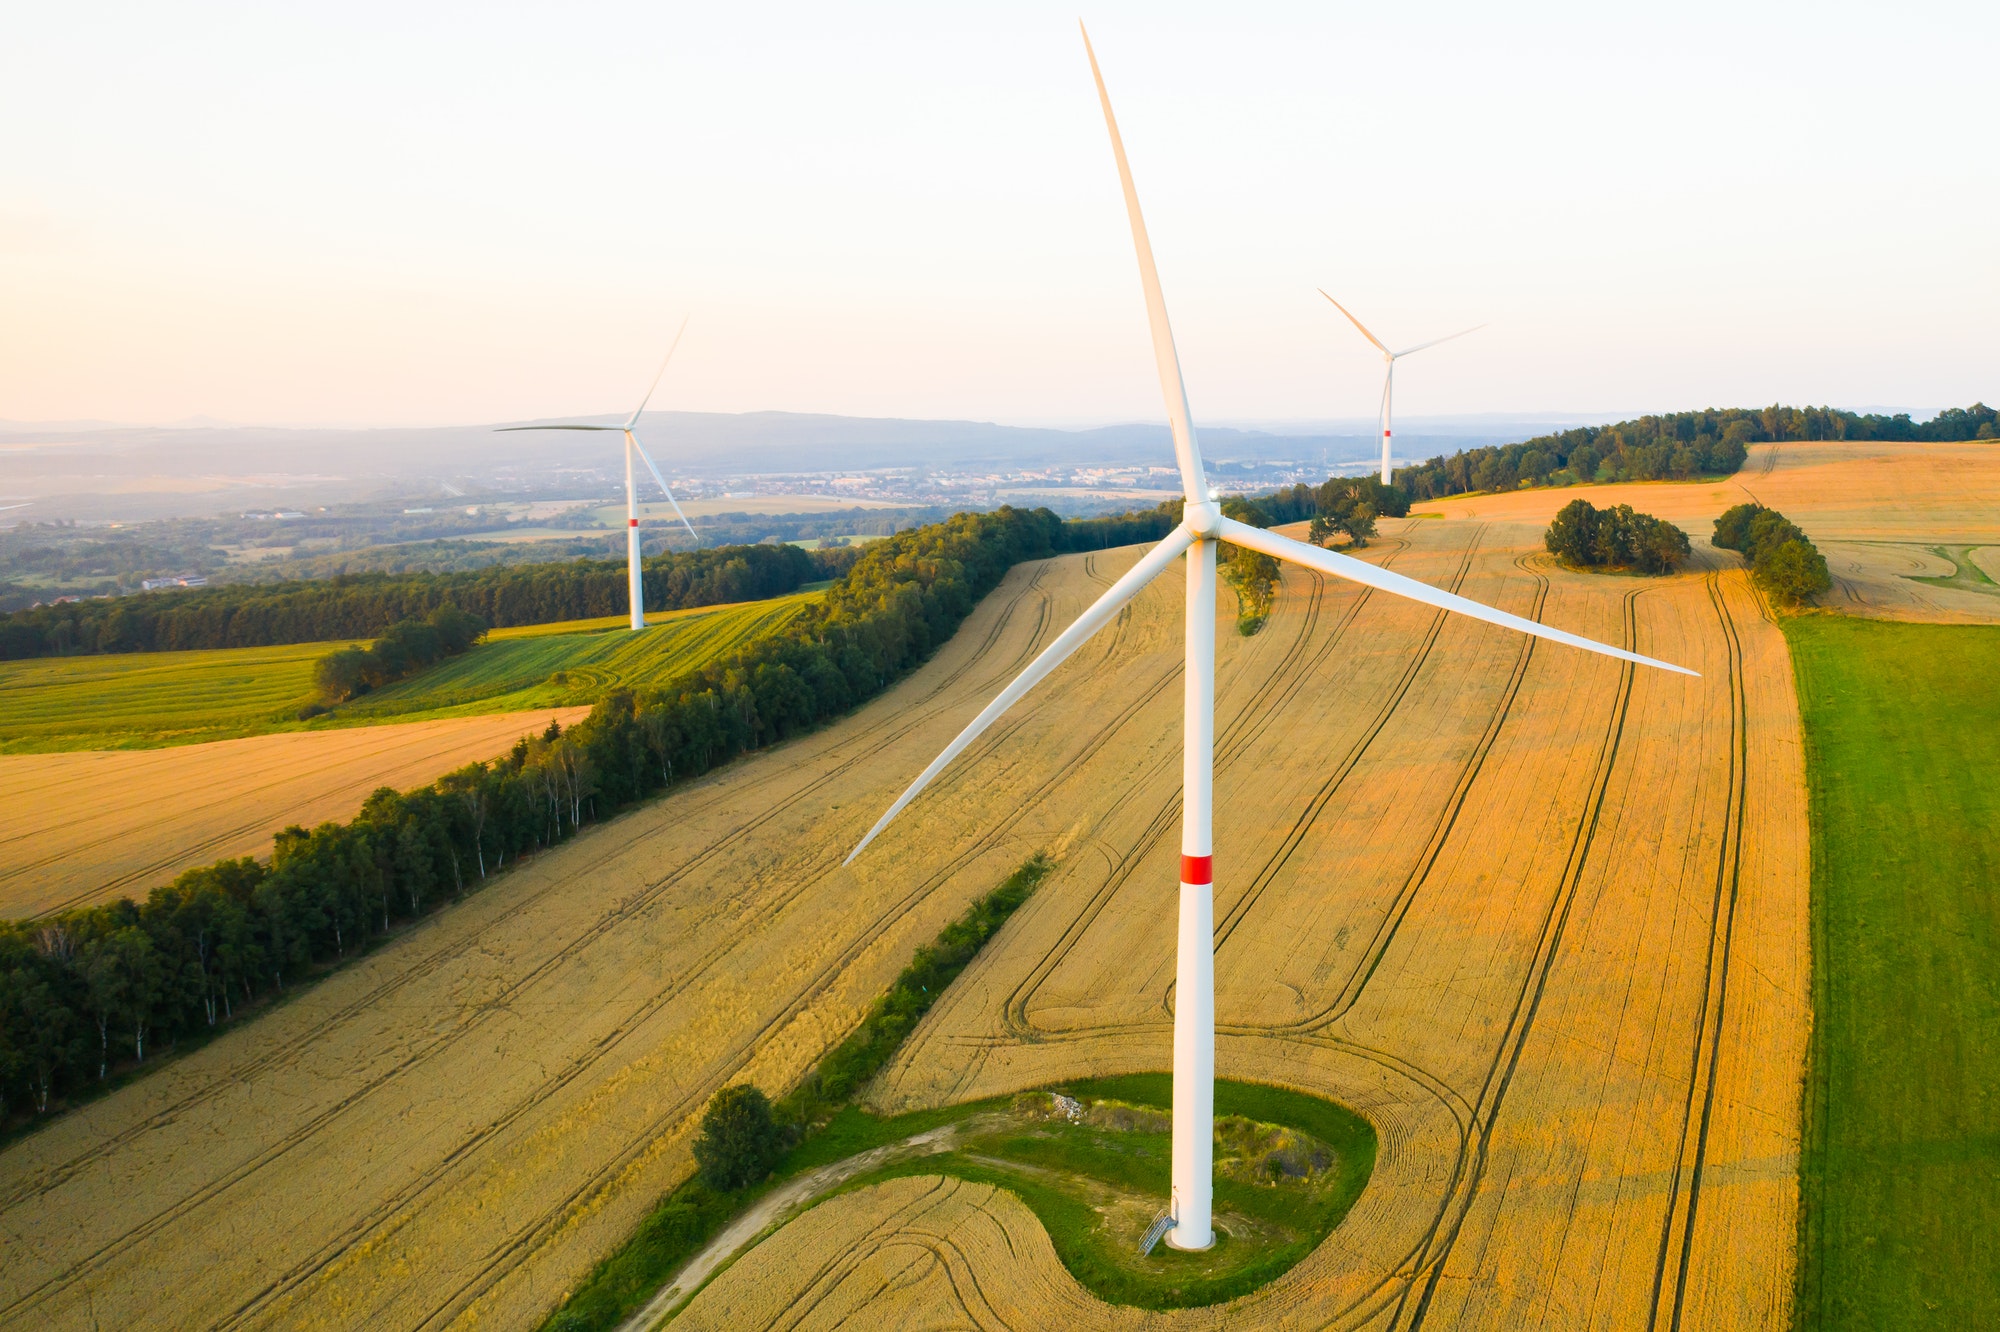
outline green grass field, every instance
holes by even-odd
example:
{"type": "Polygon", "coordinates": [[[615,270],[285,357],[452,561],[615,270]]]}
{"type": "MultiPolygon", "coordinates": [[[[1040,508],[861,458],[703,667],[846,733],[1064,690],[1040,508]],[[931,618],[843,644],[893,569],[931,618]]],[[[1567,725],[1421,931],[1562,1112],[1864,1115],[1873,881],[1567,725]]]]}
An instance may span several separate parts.
{"type": "Polygon", "coordinates": [[[1994,761],[2000,730],[2000,627],[1908,624],[1813,615],[1786,620],[1806,733],[1813,834],[1814,1033],[1807,1087],[1798,1326],[1805,1329],[2000,1328],[2000,786],[1994,761]]]}
{"type": "Polygon", "coordinates": [[[335,709],[310,723],[297,721],[297,711],[314,701],[313,663],[339,644],[50,658],[0,663],[0,753],[158,747],[281,731],[483,714],[594,702],[612,684],[657,685],[782,627],[819,593],[811,591],[770,600],[655,614],[646,634],[630,635],[623,616],[496,630],[479,646],[422,674],[335,709]]]}

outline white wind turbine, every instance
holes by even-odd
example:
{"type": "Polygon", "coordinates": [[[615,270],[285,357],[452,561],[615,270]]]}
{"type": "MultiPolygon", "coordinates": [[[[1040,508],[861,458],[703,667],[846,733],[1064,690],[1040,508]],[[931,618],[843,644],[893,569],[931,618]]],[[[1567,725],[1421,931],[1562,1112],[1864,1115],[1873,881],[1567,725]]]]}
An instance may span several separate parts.
{"type": "Polygon", "coordinates": [[[1394,363],[1401,358],[1479,330],[1483,324],[1399,351],[1392,351],[1377,338],[1349,311],[1321,288],[1320,293],[1354,324],[1358,331],[1382,353],[1386,366],[1385,380],[1380,410],[1382,453],[1380,476],[1381,483],[1386,486],[1391,484],[1391,419],[1394,363]]]}
{"type": "Polygon", "coordinates": [[[663,377],[686,326],[685,318],[654,380],[638,407],[624,424],[558,423],[497,428],[499,432],[549,430],[623,433],[625,443],[624,466],[628,517],[627,540],[630,628],[636,632],[645,628],[639,523],[634,478],[633,457],[636,452],[665,494],[670,504],[699,547],[700,541],[665,480],[636,438],[635,425],[663,377]]]}
{"type": "Polygon", "coordinates": [[[1140,270],[1157,366],[1185,494],[1184,521],[1075,621],[977,716],[901,795],[849,855],[848,864],[968,745],[1184,553],[1188,554],[1185,638],[1183,817],[1174,1020],[1171,1246],[1200,1250],[1212,1243],[1211,1215],[1214,1045],[1212,804],[1217,545],[1220,539],[1401,597],[1619,659],[1689,675],[1698,673],[1526,620],[1333,551],[1325,550],[1221,516],[1207,485],[1159,279],[1115,117],[1086,34],[1086,45],[1122,187],[1140,270]]]}

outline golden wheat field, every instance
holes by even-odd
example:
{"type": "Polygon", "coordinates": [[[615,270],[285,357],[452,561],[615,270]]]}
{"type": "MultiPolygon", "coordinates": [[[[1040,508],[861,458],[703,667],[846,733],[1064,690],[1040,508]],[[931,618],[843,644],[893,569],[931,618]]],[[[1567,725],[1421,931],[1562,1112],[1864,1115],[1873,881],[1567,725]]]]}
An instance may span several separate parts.
{"type": "Polygon", "coordinates": [[[286,733],[164,749],[0,756],[0,917],[20,918],[125,895],[139,897],[183,870],[226,857],[268,854],[278,828],[350,817],[372,791],[387,784],[405,790],[469,762],[496,757],[523,734],[544,728],[552,716],[567,725],[589,711],[574,707],[354,729],[286,733]]]}
{"type": "Polygon", "coordinates": [[[1842,613],[1869,617],[1956,623],[2000,623],[2000,489],[2000,443],[1989,441],[1937,444],[1827,441],[1755,445],[1745,468],[1726,481],[1700,485],[1651,483],[1566,489],[1538,489],[1427,502],[1418,509],[1454,519],[1546,523],[1556,510],[1580,495],[1601,506],[1622,503],[1677,523],[1698,539],[1707,539],[1715,517],[1730,506],[1752,500],[1778,510],[1802,527],[1826,557],[1835,587],[1822,601],[1842,613]]]}
{"type": "MultiPolygon", "coordinates": [[[[1147,1316],[1095,1304],[1066,1276],[1027,1210],[1003,1193],[921,1181],[864,1190],[817,1207],[730,1267],[682,1316],[703,1326],[968,1325],[1181,1326],[1627,1324],[1648,1309],[1685,1309],[1689,1327],[1781,1321],[1791,1264],[1799,1075],[1806,1029],[1804,804],[1795,711],[1783,644],[1736,569],[1708,567],[1664,581],[1590,577],[1549,568],[1531,526],[1416,521],[1369,552],[1402,571],[1702,668],[1699,683],[1626,669],[1291,571],[1262,635],[1222,635],[1218,735],[1219,1072],[1335,1096],[1370,1115],[1382,1136],[1374,1181],[1323,1248],[1266,1290],[1219,1310],[1147,1316]]],[[[1037,849],[1059,868],[924,1024],[880,1088],[884,1106],[930,1104],[1090,1073],[1167,1067],[1176,844],[1181,581],[1170,573],[969,753],[849,871],[839,861],[883,807],[984,701],[1139,554],[1130,549],[1018,567],[927,667],[846,722],[745,762],[549,852],[262,1018],[0,1153],[0,1323],[58,1327],[530,1326],[687,1171],[694,1120],[715,1088],[745,1077],[778,1093],[846,1032],[919,944],[1037,849]]]]}
{"type": "MultiPolygon", "coordinates": [[[[1218,706],[1217,895],[1218,1073],[1330,1095],[1369,1114],[1382,1136],[1375,1176],[1356,1208],[1322,1248],[1265,1290],[1216,1309],[1154,1314],[1099,1305],[1065,1274],[1028,1210],[1010,1197],[947,1181],[898,1182],[827,1201],[725,1272],[681,1316],[689,1327],[828,1327],[873,1321],[927,1326],[1344,1327],[1723,1326],[1782,1325],[1791,1282],[1799,1089],[1807,1021],[1806,834],[1800,747],[1785,646],[1738,571],[1713,565],[1661,581],[1566,574],[1533,553],[1534,526],[1417,522],[1386,553],[1397,568],[1527,614],[1698,666],[1698,683],[1633,670],[1292,573],[1265,633],[1228,653],[1218,706]]],[[[1095,764],[1063,777],[1047,802],[1075,812],[1061,868],[925,1022],[876,1091],[883,1110],[993,1095],[1068,1077],[1165,1068],[1170,1050],[1178,801],[1178,595],[1157,585],[1121,629],[1118,672],[1056,682],[1044,710],[1119,719],[1095,764]]],[[[998,813],[974,783],[960,783],[926,813],[974,825],[998,813]]]]}

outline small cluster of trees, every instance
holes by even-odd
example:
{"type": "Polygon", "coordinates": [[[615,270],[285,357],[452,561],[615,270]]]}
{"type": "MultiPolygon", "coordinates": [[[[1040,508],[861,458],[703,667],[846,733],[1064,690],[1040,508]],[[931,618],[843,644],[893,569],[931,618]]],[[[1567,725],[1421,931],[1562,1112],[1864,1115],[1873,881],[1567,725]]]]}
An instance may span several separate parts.
{"type": "Polygon", "coordinates": [[[950,635],[1014,562],[1051,555],[1067,543],[1063,523],[1053,513],[1009,509],[966,515],[869,545],[844,580],[778,632],[643,696],[615,690],[567,732],[554,724],[494,762],[471,764],[414,791],[377,790],[353,820],[280,832],[271,861],[229,860],[187,872],[140,903],[125,899],[32,921],[0,922],[0,1121],[23,1109],[42,1114],[68,1093],[102,1079],[124,1058],[142,1063],[161,1042],[207,1029],[321,964],[338,961],[402,921],[423,915],[520,855],[557,843],[602,815],[846,711],[915,667],[950,635]]]}
{"type": "MultiPolygon", "coordinates": [[[[624,561],[575,560],[531,565],[497,566],[461,573],[359,574],[272,584],[238,584],[87,601],[15,612],[0,619],[0,660],[81,653],[183,650],[288,644],[372,637],[393,624],[452,605],[495,628],[619,614],[629,607],[624,561]]],[[[642,562],[646,609],[659,611],[779,596],[848,568],[849,552],[809,553],[794,546],[774,544],[715,548],[650,557],[642,562]]]]}
{"type": "Polygon", "coordinates": [[[1600,509],[1580,498],[1560,509],[1544,535],[1546,549],[1569,567],[1628,569],[1650,574],[1664,574],[1677,568],[1692,553],[1688,538],[1676,525],[1634,510],[1629,504],[1600,509]]]}
{"type": "Polygon", "coordinates": [[[315,684],[322,698],[329,704],[341,703],[426,668],[447,657],[462,654],[486,635],[487,627],[481,619],[447,603],[420,620],[412,618],[397,622],[366,649],[355,646],[336,650],[319,659],[315,666],[315,684]]]}
{"type": "Polygon", "coordinates": [[[1751,565],[1753,581],[1781,604],[1796,606],[1832,587],[1826,561],[1800,529],[1778,512],[1753,502],[1731,508],[1715,521],[1713,540],[1715,546],[1740,552],[1751,565]]]}

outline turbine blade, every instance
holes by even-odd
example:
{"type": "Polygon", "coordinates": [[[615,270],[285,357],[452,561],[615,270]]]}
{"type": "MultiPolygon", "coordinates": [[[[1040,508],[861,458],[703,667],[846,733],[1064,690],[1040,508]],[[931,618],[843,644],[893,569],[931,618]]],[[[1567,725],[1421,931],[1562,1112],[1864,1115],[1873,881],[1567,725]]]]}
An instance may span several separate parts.
{"type": "Polygon", "coordinates": [[[855,847],[842,865],[851,864],[874,838],[955,758],[1009,708],[1089,639],[1147,584],[1189,548],[1195,538],[1185,527],[1178,527],[1088,608],[981,712],[909,786],[855,847]]]}
{"type": "Polygon", "coordinates": [[[1208,489],[1164,298],[1132,175],[1107,91],[1087,35],[1079,23],[1117,166],[1141,275],[1157,369],[1188,503],[1208,504],[1208,489]]]}
{"type": "Polygon", "coordinates": [[[685,330],[688,320],[692,316],[685,316],[655,378],[641,402],[624,427],[629,430],[636,423],[662,379],[685,330]]]}
{"type": "Polygon", "coordinates": [[[575,431],[619,431],[624,427],[613,425],[570,424],[549,424],[547,425],[529,425],[493,428],[495,433],[522,431],[556,430],[575,431]]]}
{"type": "Polygon", "coordinates": [[[1321,295],[1334,305],[1362,334],[1367,340],[1387,355],[1393,355],[1386,346],[1367,329],[1354,315],[1322,289],[1318,289],[1321,295]]]}
{"type": "Polygon", "coordinates": [[[1392,354],[1398,358],[1412,354],[1482,329],[1488,325],[1482,324],[1424,343],[1409,348],[1392,354]]]}
{"type": "Polygon", "coordinates": [[[1459,596],[1377,566],[1224,517],[1219,535],[1228,541],[1399,596],[1518,631],[1629,662],[1699,678],[1699,672],[1556,629],[1459,596]]]}
{"type": "Polygon", "coordinates": [[[669,502],[699,548],[700,540],[662,475],[637,438],[635,432],[628,428],[624,431],[650,472],[665,494],[669,502]]]}

